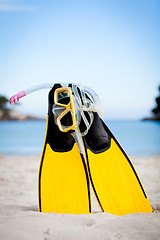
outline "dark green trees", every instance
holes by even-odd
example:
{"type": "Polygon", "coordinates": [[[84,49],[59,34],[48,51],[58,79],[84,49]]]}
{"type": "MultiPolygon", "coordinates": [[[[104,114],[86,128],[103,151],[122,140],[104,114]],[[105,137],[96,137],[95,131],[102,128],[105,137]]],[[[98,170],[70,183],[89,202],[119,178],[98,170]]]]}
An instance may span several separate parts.
{"type": "Polygon", "coordinates": [[[8,99],[4,96],[0,95],[0,109],[4,109],[3,110],[7,108],[6,106],[8,102],[8,99]]]}

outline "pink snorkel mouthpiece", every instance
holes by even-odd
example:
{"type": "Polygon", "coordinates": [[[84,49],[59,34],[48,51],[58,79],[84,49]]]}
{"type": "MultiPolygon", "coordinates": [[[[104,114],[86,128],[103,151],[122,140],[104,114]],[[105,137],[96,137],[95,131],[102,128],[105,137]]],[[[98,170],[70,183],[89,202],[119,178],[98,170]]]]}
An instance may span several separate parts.
{"type": "Polygon", "coordinates": [[[10,105],[11,105],[19,101],[19,99],[25,96],[26,96],[26,95],[25,91],[22,91],[14,95],[10,98],[10,105]]]}

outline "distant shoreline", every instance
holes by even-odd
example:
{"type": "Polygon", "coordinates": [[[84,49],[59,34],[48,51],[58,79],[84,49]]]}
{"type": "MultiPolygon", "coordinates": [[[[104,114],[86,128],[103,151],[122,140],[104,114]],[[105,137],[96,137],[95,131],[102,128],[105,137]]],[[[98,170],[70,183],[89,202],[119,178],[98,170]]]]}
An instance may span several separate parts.
{"type": "Polygon", "coordinates": [[[144,121],[160,121],[160,116],[155,116],[151,117],[147,117],[142,119],[144,121]]]}
{"type": "Polygon", "coordinates": [[[45,120],[44,118],[40,118],[32,115],[28,115],[20,113],[10,109],[0,109],[0,121],[20,121],[35,120],[45,120]]]}

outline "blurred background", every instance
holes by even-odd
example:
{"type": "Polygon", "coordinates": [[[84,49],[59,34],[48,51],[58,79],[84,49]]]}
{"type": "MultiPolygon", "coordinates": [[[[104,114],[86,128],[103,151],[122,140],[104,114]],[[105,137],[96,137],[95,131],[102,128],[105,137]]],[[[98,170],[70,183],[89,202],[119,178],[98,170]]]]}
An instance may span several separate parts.
{"type": "MultiPolygon", "coordinates": [[[[130,154],[160,154],[159,144],[160,140],[159,122],[138,122],[137,120],[151,116],[151,110],[156,106],[155,97],[159,95],[158,87],[160,83],[160,49],[159,45],[160,39],[160,0],[111,0],[83,0],[79,1],[65,0],[0,0],[0,94],[8,98],[20,91],[35,85],[45,83],[68,82],[80,83],[90,87],[99,95],[105,109],[105,119],[111,127],[116,135],[126,147],[130,154]],[[148,140],[147,145],[143,146],[144,140],[148,140]],[[136,144],[141,149],[135,150],[136,144]],[[138,137],[142,143],[137,144],[138,137]],[[149,150],[152,144],[155,149],[149,150]]],[[[23,98],[19,106],[11,107],[21,113],[32,115],[39,117],[46,118],[48,94],[48,90],[42,90],[23,98]]],[[[19,138],[18,131],[22,132],[25,127],[19,128],[21,125],[30,123],[12,123],[6,127],[7,122],[1,122],[0,128],[1,132],[0,153],[14,152],[17,144],[19,144],[19,138]],[[12,150],[9,150],[9,146],[8,139],[13,142],[13,137],[18,143],[12,146],[12,150]]],[[[34,135],[38,136],[40,128],[42,136],[45,135],[45,123],[41,123],[44,127],[39,127],[34,135]]],[[[38,150],[34,152],[39,152],[43,144],[44,137],[38,137],[42,139],[42,143],[37,144],[38,150]]],[[[30,140],[30,138],[28,129],[27,133],[30,140]]],[[[27,148],[24,152],[28,152],[27,148]]],[[[26,143],[22,145],[25,147],[26,143]]]]}

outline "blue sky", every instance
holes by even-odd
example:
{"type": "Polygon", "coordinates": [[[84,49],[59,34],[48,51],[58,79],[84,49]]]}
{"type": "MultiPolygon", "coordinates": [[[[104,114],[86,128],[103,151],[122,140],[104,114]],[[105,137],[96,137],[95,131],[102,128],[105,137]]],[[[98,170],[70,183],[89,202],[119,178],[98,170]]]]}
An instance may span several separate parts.
{"type": "MultiPolygon", "coordinates": [[[[158,95],[158,86],[160,82],[160,0],[109,0],[83,0],[79,1],[59,0],[54,1],[28,0],[0,0],[0,89],[0,93],[9,97],[18,92],[31,86],[42,83],[71,82],[80,83],[90,87],[98,93],[106,111],[106,116],[108,119],[135,118],[140,118],[150,115],[150,109],[155,106],[154,98],[158,95]]],[[[34,93],[21,100],[21,105],[14,108],[21,112],[35,114],[41,116],[45,116],[47,109],[47,89],[34,93]]]]}

